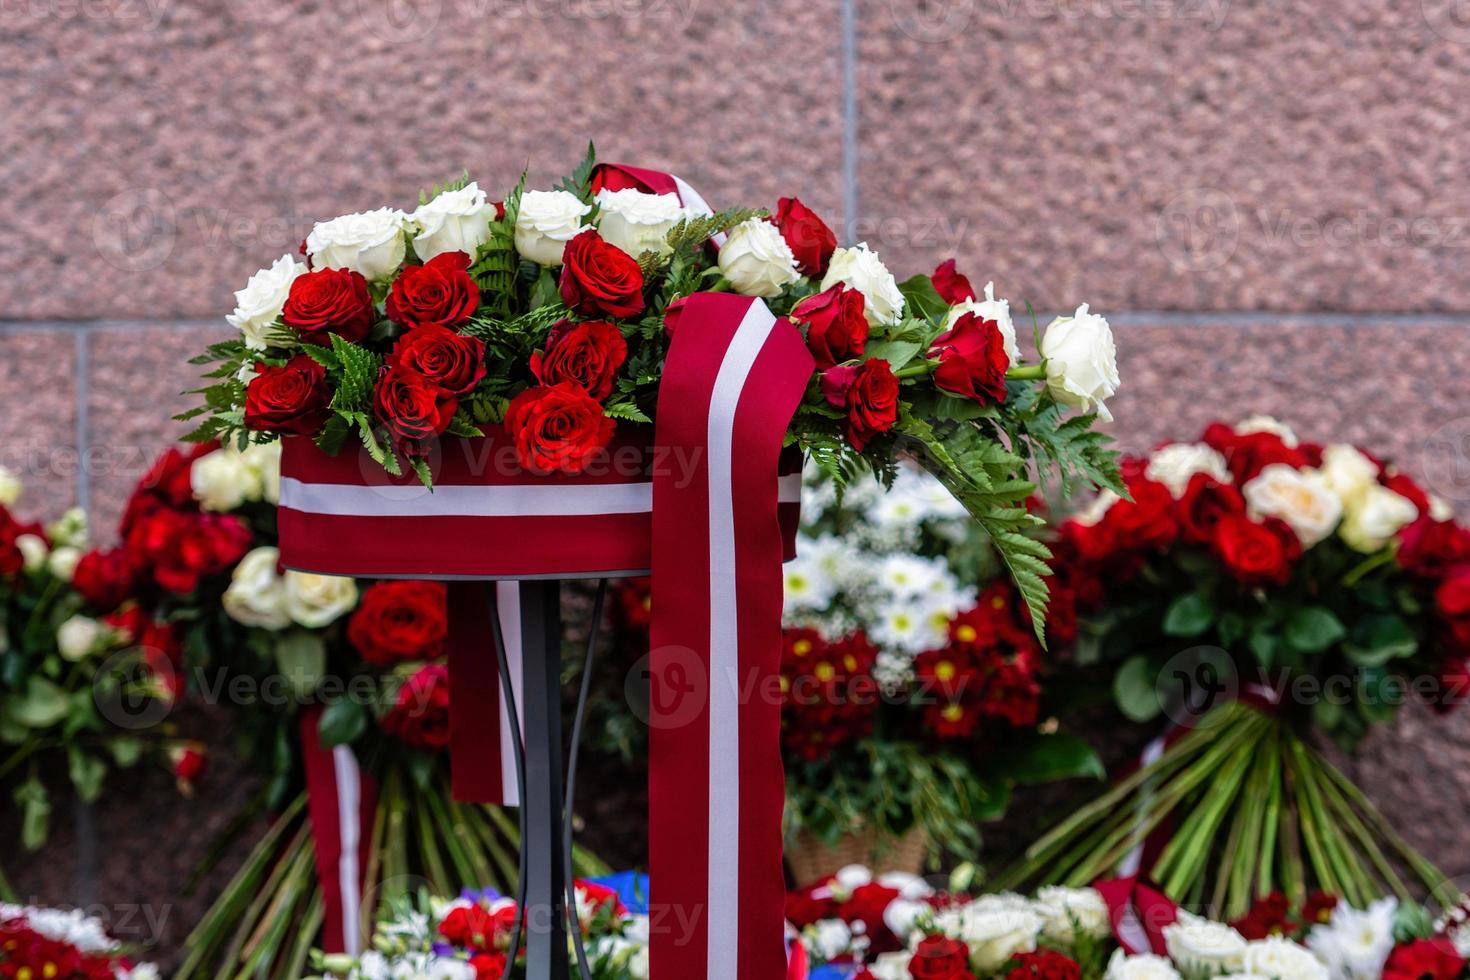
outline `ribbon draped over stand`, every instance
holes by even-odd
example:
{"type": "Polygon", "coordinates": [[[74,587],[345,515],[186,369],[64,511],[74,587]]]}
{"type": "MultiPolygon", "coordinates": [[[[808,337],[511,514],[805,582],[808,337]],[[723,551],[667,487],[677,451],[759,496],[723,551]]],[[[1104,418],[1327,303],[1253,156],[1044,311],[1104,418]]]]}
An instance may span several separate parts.
{"type": "Polygon", "coordinates": [[[299,723],[316,866],[323,900],[323,949],[329,953],[343,952],[355,956],[362,952],[361,901],[373,830],[377,791],[376,781],[362,771],[350,746],[323,747],[318,729],[321,711],[320,707],[304,712],[299,723]]]}
{"type": "MultiPolygon", "coordinates": [[[[507,701],[521,706],[540,689],[502,691],[488,626],[498,615],[514,684],[529,686],[541,638],[523,637],[519,579],[606,578],[652,571],[653,585],[650,672],[650,973],[653,980],[762,980],[787,976],[781,822],[785,787],[779,742],[782,561],[793,550],[799,503],[801,458],[781,444],[814,369],[799,330],[756,298],[701,292],[683,302],[662,376],[654,438],[628,436],[624,425],[607,453],[613,464],[574,477],[521,472],[505,432],[487,426],[485,440],[447,440],[434,465],[435,491],[387,477],[367,459],[326,456],[306,439],[286,439],[280,508],[281,559],[289,567],[332,574],[448,579],[452,762],[455,797],[476,802],[520,804],[507,701]],[[493,601],[485,588],[463,579],[497,579],[493,601]]],[[[605,164],[593,176],[594,187],[672,192],[689,208],[709,209],[686,183],[656,172],[605,164]]]]}

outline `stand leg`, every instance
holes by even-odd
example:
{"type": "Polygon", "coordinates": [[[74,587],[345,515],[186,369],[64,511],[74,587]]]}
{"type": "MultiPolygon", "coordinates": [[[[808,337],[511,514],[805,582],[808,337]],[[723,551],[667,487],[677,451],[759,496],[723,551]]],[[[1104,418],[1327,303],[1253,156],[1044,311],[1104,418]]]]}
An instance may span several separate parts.
{"type": "Polygon", "coordinates": [[[526,857],[527,980],[565,980],[570,976],[563,843],[562,750],[560,707],[560,663],[561,655],[560,582],[544,580],[523,580],[520,585],[522,630],[525,672],[522,709],[526,736],[522,839],[526,857]]]}

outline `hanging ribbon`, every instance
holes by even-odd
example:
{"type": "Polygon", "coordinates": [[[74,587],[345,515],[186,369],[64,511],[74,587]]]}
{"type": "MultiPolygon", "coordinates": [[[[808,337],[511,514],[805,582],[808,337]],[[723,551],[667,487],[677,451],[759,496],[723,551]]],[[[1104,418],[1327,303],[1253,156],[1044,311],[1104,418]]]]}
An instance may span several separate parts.
{"type": "Polygon", "coordinates": [[[499,615],[516,705],[521,703],[523,674],[518,582],[510,581],[496,582],[493,604],[482,581],[455,580],[448,583],[448,650],[450,693],[451,775],[453,797],[459,801],[518,806],[520,801],[509,700],[503,695],[501,678],[490,634],[491,615],[499,615]]]}
{"type": "Polygon", "coordinates": [[[1164,956],[1167,952],[1163,931],[1164,927],[1173,924],[1178,917],[1178,907],[1155,885],[1137,876],[1126,876],[1097,882],[1092,886],[1099,892],[1108,908],[1113,934],[1127,954],[1152,953],[1164,956]]]}
{"type": "Polygon", "coordinates": [[[362,952],[361,909],[365,870],[368,862],[376,806],[377,786],[372,777],[362,772],[350,746],[323,747],[318,729],[321,713],[320,707],[304,712],[299,723],[306,780],[308,817],[311,825],[318,881],[322,897],[324,915],[322,944],[325,952],[356,956],[362,952]]]}

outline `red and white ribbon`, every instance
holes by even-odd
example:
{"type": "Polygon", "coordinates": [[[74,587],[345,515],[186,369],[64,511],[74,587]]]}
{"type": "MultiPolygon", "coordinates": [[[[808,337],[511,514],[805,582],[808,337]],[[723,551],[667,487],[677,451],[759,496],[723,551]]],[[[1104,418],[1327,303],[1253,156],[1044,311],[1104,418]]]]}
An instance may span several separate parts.
{"type": "Polygon", "coordinates": [[[448,652],[450,671],[451,780],[455,800],[519,806],[520,798],[510,706],[503,694],[503,686],[491,633],[491,615],[499,616],[513,693],[519,719],[523,680],[519,585],[516,581],[500,581],[493,584],[493,605],[485,582],[461,580],[448,582],[448,652]],[[487,734],[487,719],[495,719],[493,731],[487,734]]]}
{"type": "Polygon", "coordinates": [[[308,816],[311,823],[317,873],[324,903],[323,948],[327,953],[340,952],[355,956],[362,952],[363,940],[361,913],[364,873],[368,862],[376,804],[376,782],[363,773],[350,746],[323,747],[318,730],[321,711],[317,709],[303,713],[300,732],[307,787],[308,816]]]}
{"type": "MultiPolygon", "coordinates": [[[[604,189],[612,191],[631,189],[653,194],[674,194],[683,206],[700,215],[710,215],[715,213],[699,192],[677,175],[626,165],[609,163],[597,165],[591,179],[591,187],[594,193],[604,189]]],[[[710,240],[718,247],[722,246],[727,238],[724,232],[713,234],[710,240]]]]}

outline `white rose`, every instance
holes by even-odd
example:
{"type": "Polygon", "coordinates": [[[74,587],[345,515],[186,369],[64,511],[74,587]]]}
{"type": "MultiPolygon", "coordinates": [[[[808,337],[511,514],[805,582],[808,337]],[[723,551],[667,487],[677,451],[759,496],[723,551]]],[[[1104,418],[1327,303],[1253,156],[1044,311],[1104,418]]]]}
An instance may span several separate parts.
{"type": "Polygon", "coordinates": [[[1340,531],[1342,539],[1353,549],[1365,553],[1373,553],[1384,547],[1400,530],[1418,517],[1418,509],[1412,501],[1376,483],[1371,486],[1350,506],[1340,531]]]}
{"type": "Polygon", "coordinates": [[[45,539],[38,535],[26,533],[17,536],[14,543],[17,548],[21,553],[25,570],[29,572],[37,571],[46,565],[49,552],[49,547],[45,539]]]}
{"type": "Polygon", "coordinates": [[[65,544],[51,552],[47,563],[50,573],[59,580],[71,582],[77,565],[82,555],[81,549],[65,544]]]}
{"type": "Polygon", "coordinates": [[[1057,317],[1046,329],[1040,352],[1045,361],[1048,388],[1058,402],[1082,411],[1095,411],[1103,421],[1112,421],[1112,416],[1104,402],[1118,390],[1120,380],[1116,363],[1116,350],[1112,332],[1106,318],[1089,312],[1088,304],[1082,304],[1072,317],[1057,317]]]}
{"type": "Polygon", "coordinates": [[[0,505],[11,508],[17,502],[23,489],[21,480],[14,472],[0,465],[0,505]]]}
{"type": "Polygon", "coordinates": [[[284,606],[289,617],[304,628],[323,628],[356,607],[358,596],[357,586],[353,578],[315,574],[289,570],[284,574],[284,606]]]}
{"type": "Polygon", "coordinates": [[[523,192],[515,224],[515,248],[521,256],[541,266],[556,267],[562,264],[566,243],[584,229],[583,220],[593,207],[567,191],[546,191],[532,190],[523,192]]]}
{"type": "Polygon", "coordinates": [[[597,227],[603,239],[636,259],[645,251],[666,254],[671,250],[666,241],[667,233],[689,214],[675,194],[648,194],[633,188],[615,191],[603,190],[595,196],[599,209],[597,227]]]}
{"type": "Polygon", "coordinates": [[[912,953],[905,951],[882,953],[869,965],[868,970],[876,980],[910,980],[909,964],[912,958],[912,953]]]}
{"type": "Polygon", "coordinates": [[[258,271],[250,277],[245,287],[235,293],[236,307],[226,318],[228,323],[242,333],[246,347],[253,350],[265,350],[269,345],[265,338],[279,317],[295,279],[309,270],[290,253],[277,259],[270,267],[258,271]]]}
{"type": "Polygon", "coordinates": [[[191,469],[190,478],[193,495],[205,511],[230,512],[248,502],[261,499],[264,491],[259,471],[231,443],[196,460],[191,469]]]}
{"type": "Polygon", "coordinates": [[[1249,942],[1242,959],[1241,972],[1249,974],[1272,977],[1276,980],[1329,980],[1328,969],[1314,955],[1297,943],[1279,936],[1273,936],[1263,940],[1249,942]]]}
{"type": "Polygon", "coordinates": [[[1292,429],[1284,423],[1270,416],[1262,414],[1254,414],[1233,427],[1235,432],[1242,435],[1262,432],[1274,434],[1281,438],[1283,444],[1289,447],[1296,447],[1298,443],[1298,438],[1292,429]]]}
{"type": "Polygon", "coordinates": [[[1321,474],[1313,470],[1299,470],[1287,464],[1275,463],[1264,467],[1259,474],[1241,488],[1251,516],[1257,519],[1270,516],[1278,517],[1291,526],[1304,548],[1309,548],[1328,537],[1336,528],[1342,516],[1342,502],[1321,474]]]}
{"type": "Polygon", "coordinates": [[[721,273],[740,294],[771,298],[779,295],[784,288],[800,278],[792,250],[775,226],[762,218],[752,218],[732,228],[719,252],[718,263],[721,273]]]}
{"type": "Polygon", "coordinates": [[[65,511],[61,517],[47,527],[47,535],[55,546],[70,545],[81,547],[86,545],[89,533],[87,514],[76,506],[65,511]]]}
{"type": "Polygon", "coordinates": [[[1165,485],[1176,499],[1182,497],[1194,474],[1203,473],[1222,483],[1231,483],[1232,479],[1223,456],[1213,448],[1203,443],[1173,443],[1158,450],[1150,457],[1145,472],[1145,478],[1165,485]]]}
{"type": "Polygon", "coordinates": [[[497,209],[474,181],[460,189],[442,192],[430,201],[418,207],[408,218],[416,232],[413,239],[416,255],[425,262],[443,253],[457,251],[465,252],[473,259],[479,247],[490,238],[490,224],[496,219],[497,209]]]}
{"type": "Polygon", "coordinates": [[[100,648],[105,637],[110,634],[110,630],[97,620],[81,615],[75,615],[65,621],[58,627],[56,636],[58,649],[63,658],[72,662],[81,661],[100,648]]]}
{"type": "Polygon", "coordinates": [[[874,252],[870,251],[865,242],[852,247],[835,249],[826,274],[819,285],[824,292],[839,281],[863,294],[865,301],[865,315],[870,325],[876,327],[897,323],[904,305],[904,298],[893,276],[874,252]]]}
{"type": "Polygon", "coordinates": [[[1180,970],[1192,976],[1214,975],[1239,969],[1247,946],[1245,938],[1232,927],[1181,911],[1176,922],[1164,927],[1162,931],[1169,956],[1180,970]]]}
{"type": "Polygon", "coordinates": [[[1129,956],[1121,949],[1116,949],[1109,960],[1103,980],[1181,980],[1180,975],[1166,957],[1153,954],[1141,954],[1129,956]]]}
{"type": "Polygon", "coordinates": [[[991,320],[997,323],[1004,340],[1004,345],[1011,365],[1020,364],[1022,360],[1014,325],[1007,300],[995,298],[993,282],[987,282],[985,289],[985,300],[967,300],[952,308],[947,316],[944,326],[945,330],[952,329],[956,322],[966,313],[974,313],[983,319],[991,320]]]}
{"type": "Polygon", "coordinates": [[[980,903],[972,903],[961,916],[961,938],[969,947],[972,967],[980,974],[995,973],[1005,962],[1018,953],[1034,951],[1043,923],[1041,916],[1029,909],[1017,908],[976,908],[980,903]]]}
{"type": "Polygon", "coordinates": [[[1329,445],[1323,450],[1321,472],[1346,509],[1351,510],[1357,502],[1370,488],[1378,485],[1379,468],[1372,460],[1350,445],[1338,443],[1329,445]]]}
{"type": "Polygon", "coordinates": [[[883,922],[895,936],[904,937],[910,935],[920,918],[928,913],[931,907],[927,901],[913,899],[897,898],[890,902],[883,912],[883,922]]]}
{"type": "Polygon", "coordinates": [[[233,570],[230,584],[222,597],[223,608],[230,617],[243,625],[275,630],[290,626],[291,617],[285,606],[285,589],[283,579],[277,572],[279,553],[275,547],[259,547],[247,553],[233,570]]]}
{"type": "Polygon", "coordinates": [[[404,236],[405,215],[396,209],[382,208],[372,211],[344,215],[315,225],[307,238],[307,249],[315,268],[347,269],[358,272],[370,280],[377,281],[389,279],[403,263],[406,252],[404,236]]]}
{"type": "Polygon", "coordinates": [[[1036,909],[1042,915],[1044,935],[1056,942],[1071,946],[1080,935],[1098,938],[1108,935],[1111,930],[1108,908],[1100,893],[1091,888],[1069,888],[1058,886],[1048,886],[1038,889],[1036,909]]]}

